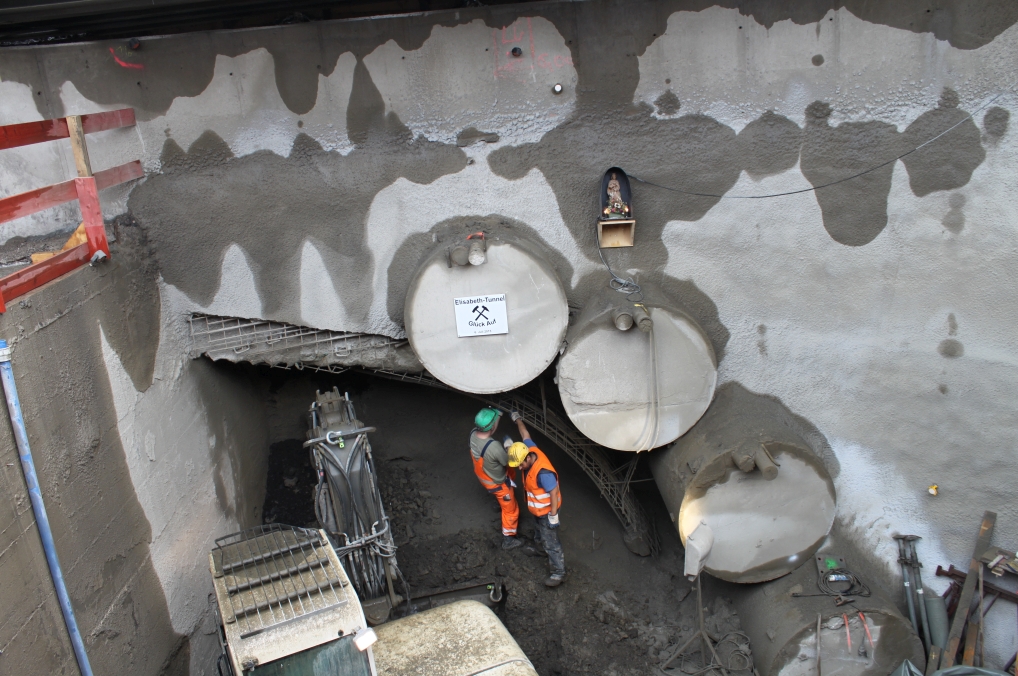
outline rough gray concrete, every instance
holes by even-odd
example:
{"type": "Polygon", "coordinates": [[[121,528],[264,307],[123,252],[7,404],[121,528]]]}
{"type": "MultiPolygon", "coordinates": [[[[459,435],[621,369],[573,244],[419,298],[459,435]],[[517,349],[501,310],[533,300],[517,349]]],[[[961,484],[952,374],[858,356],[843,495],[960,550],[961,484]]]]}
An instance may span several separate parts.
{"type": "MultiPolygon", "coordinates": [[[[188,637],[173,630],[164,593],[149,550],[154,535],[137,496],[118,432],[112,391],[103,373],[100,331],[115,337],[111,342],[124,352],[132,380],[151,383],[159,313],[154,265],[139,241],[130,246],[118,246],[115,259],[101,269],[84,268],[56,282],[21,305],[14,303],[0,319],[0,329],[13,345],[12,360],[34,458],[64,574],[93,668],[98,673],[127,670],[138,673],[158,673],[175,658],[187,661],[188,637]]],[[[0,426],[3,439],[5,493],[18,518],[5,520],[0,558],[2,604],[6,609],[0,637],[4,670],[13,673],[76,673],[77,668],[67,638],[36,530],[9,423],[0,426]]]]}
{"type": "MultiPolygon", "coordinates": [[[[153,246],[160,270],[158,348],[123,349],[124,336],[106,336],[102,355],[114,393],[137,499],[168,543],[190,518],[206,518],[221,532],[235,521],[216,504],[163,509],[163,481],[181,475],[198,484],[207,469],[210,423],[199,410],[198,377],[173,357],[184,353],[178,319],[188,311],[273,319],[321,328],[405,337],[400,307],[418,252],[443,224],[504,221],[529,229],[544,245],[574,307],[608,279],[593,248],[596,183],[607,166],[618,166],[661,187],[635,181],[636,247],[604,254],[618,273],[655,281],[679,298],[709,336],[719,363],[719,378],[777,398],[825,435],[838,462],[839,521],[893,573],[892,529],[923,534],[932,564],[965,561],[983,509],[997,509],[999,545],[1018,537],[1007,477],[1014,471],[1017,342],[1007,318],[1014,315],[1016,190],[1012,175],[1018,148],[1012,124],[1018,9],[1011,2],[781,2],[597,0],[589,2],[473,8],[411,16],[145,39],[139,51],[126,55],[117,42],[4,50],[0,63],[0,124],[133,105],[139,126],[88,137],[96,170],[141,157],[150,178],[103,192],[107,217],[131,209],[153,246]],[[180,406],[195,423],[180,444],[165,443],[154,421],[166,406],[180,406]],[[147,472],[148,450],[186,449],[176,471],[147,472]],[[959,122],[958,127],[899,162],[892,159],[959,122]],[[157,363],[149,389],[145,349],[156,349],[157,363]],[[887,161],[860,178],[810,190],[887,161]],[[794,195],[767,199],[729,199],[795,191],[794,195]],[[924,492],[931,482],[942,486],[936,498],[924,492]]],[[[67,179],[74,171],[65,142],[0,155],[0,182],[5,195],[67,179]]],[[[176,577],[160,575],[176,631],[193,635],[202,618],[196,599],[177,591],[194,587],[201,571],[189,562],[176,577]]],[[[0,240],[41,235],[77,225],[74,207],[4,224],[0,240]]],[[[1017,648],[1010,620],[989,626],[988,655],[1001,663],[1017,648]]],[[[168,548],[152,560],[170,570],[174,557],[168,548]]]]}

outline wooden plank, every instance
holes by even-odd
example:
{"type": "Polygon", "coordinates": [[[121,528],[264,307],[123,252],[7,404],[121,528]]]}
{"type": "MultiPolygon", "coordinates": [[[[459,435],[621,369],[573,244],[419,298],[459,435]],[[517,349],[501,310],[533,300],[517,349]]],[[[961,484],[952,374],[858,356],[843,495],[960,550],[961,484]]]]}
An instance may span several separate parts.
{"type": "Polygon", "coordinates": [[[82,120],[80,116],[68,116],[66,119],[72,151],[74,158],[77,171],[79,177],[90,177],[92,174],[87,147],[82,126],[82,120]]]}
{"type": "Polygon", "coordinates": [[[976,649],[976,645],[978,638],[979,626],[976,621],[971,621],[968,625],[965,637],[965,643],[963,651],[963,657],[962,664],[966,666],[974,666],[974,662],[976,649]]]}
{"type": "MultiPolygon", "coordinates": [[[[74,180],[72,180],[0,199],[0,223],[18,218],[77,199],[77,193],[74,180]]],[[[145,176],[140,161],[134,161],[98,172],[94,176],[98,191],[145,176]]]]}
{"type": "MultiPolygon", "coordinates": [[[[0,126],[0,150],[34,144],[69,137],[69,132],[65,118],[0,126]]],[[[136,123],[135,114],[132,108],[118,110],[81,116],[82,128],[85,134],[93,133],[121,127],[132,126],[136,123]]]]}
{"type": "Polygon", "coordinates": [[[90,260],[89,245],[86,243],[52,257],[42,262],[27,267],[0,279],[0,312],[6,311],[6,303],[35,289],[81,266],[90,260]]]}
{"type": "Polygon", "coordinates": [[[88,134],[123,127],[134,126],[136,122],[135,116],[135,112],[133,108],[126,108],[118,110],[80,116],[82,123],[83,133],[88,134]]]}
{"type": "Polygon", "coordinates": [[[106,256],[110,255],[95,179],[91,177],[74,179],[83,221],[87,238],[90,257],[98,251],[102,251],[106,256]]]}
{"type": "Polygon", "coordinates": [[[939,668],[943,669],[954,666],[957,654],[961,643],[963,630],[967,619],[978,579],[978,572],[981,565],[979,558],[990,545],[997,513],[986,511],[982,520],[976,543],[958,605],[953,618],[947,644],[939,668]]]}
{"type": "Polygon", "coordinates": [[[0,223],[5,222],[41,211],[74,200],[77,196],[74,185],[73,180],[41,188],[5,198],[0,200],[0,223]]]}
{"type": "Polygon", "coordinates": [[[2,126],[0,130],[0,150],[39,143],[67,137],[68,133],[66,122],[63,118],[58,120],[47,120],[2,126]]]}
{"type": "Polygon", "coordinates": [[[140,161],[136,160],[128,163],[97,172],[94,175],[98,190],[102,190],[128,181],[143,177],[144,171],[140,161]]]}

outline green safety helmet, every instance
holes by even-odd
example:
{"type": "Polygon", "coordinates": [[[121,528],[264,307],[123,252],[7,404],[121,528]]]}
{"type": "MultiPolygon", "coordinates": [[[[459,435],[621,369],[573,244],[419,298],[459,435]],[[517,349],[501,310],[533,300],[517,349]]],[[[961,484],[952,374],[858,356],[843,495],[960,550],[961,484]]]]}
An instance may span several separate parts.
{"type": "Polygon", "coordinates": [[[501,413],[495,409],[491,408],[484,408],[477,413],[474,420],[475,424],[480,431],[485,432],[492,430],[501,414],[501,413]]]}

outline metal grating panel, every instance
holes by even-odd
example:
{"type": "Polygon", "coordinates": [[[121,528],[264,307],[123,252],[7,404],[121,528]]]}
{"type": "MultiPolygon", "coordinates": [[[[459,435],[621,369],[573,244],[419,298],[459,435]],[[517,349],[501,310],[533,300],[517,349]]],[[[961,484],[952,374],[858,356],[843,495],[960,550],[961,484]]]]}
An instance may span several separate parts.
{"type": "Polygon", "coordinates": [[[255,528],[218,539],[212,553],[215,577],[223,579],[227,593],[227,605],[221,609],[225,624],[237,623],[241,639],[253,636],[267,629],[345,604],[342,573],[331,562],[326,548],[330,546],[319,531],[275,524],[255,528]]]}
{"type": "Polygon", "coordinates": [[[190,336],[194,349],[202,352],[231,350],[239,355],[257,346],[277,350],[301,348],[302,352],[319,356],[331,355],[346,356],[366,342],[373,346],[401,344],[407,342],[373,334],[340,332],[316,329],[274,321],[194,314],[188,318],[190,336]]]}

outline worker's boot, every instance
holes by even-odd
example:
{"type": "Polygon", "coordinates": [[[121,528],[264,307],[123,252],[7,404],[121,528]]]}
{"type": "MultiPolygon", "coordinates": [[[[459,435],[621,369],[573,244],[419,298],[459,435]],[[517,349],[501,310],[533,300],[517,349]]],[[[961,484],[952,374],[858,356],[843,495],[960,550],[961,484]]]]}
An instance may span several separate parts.
{"type": "Polygon", "coordinates": [[[522,546],[523,543],[517,538],[512,536],[503,536],[502,549],[505,550],[512,550],[522,546]]]}
{"type": "Polygon", "coordinates": [[[544,584],[548,587],[556,587],[560,585],[564,581],[565,577],[564,573],[553,573],[545,580],[544,584]]]}

